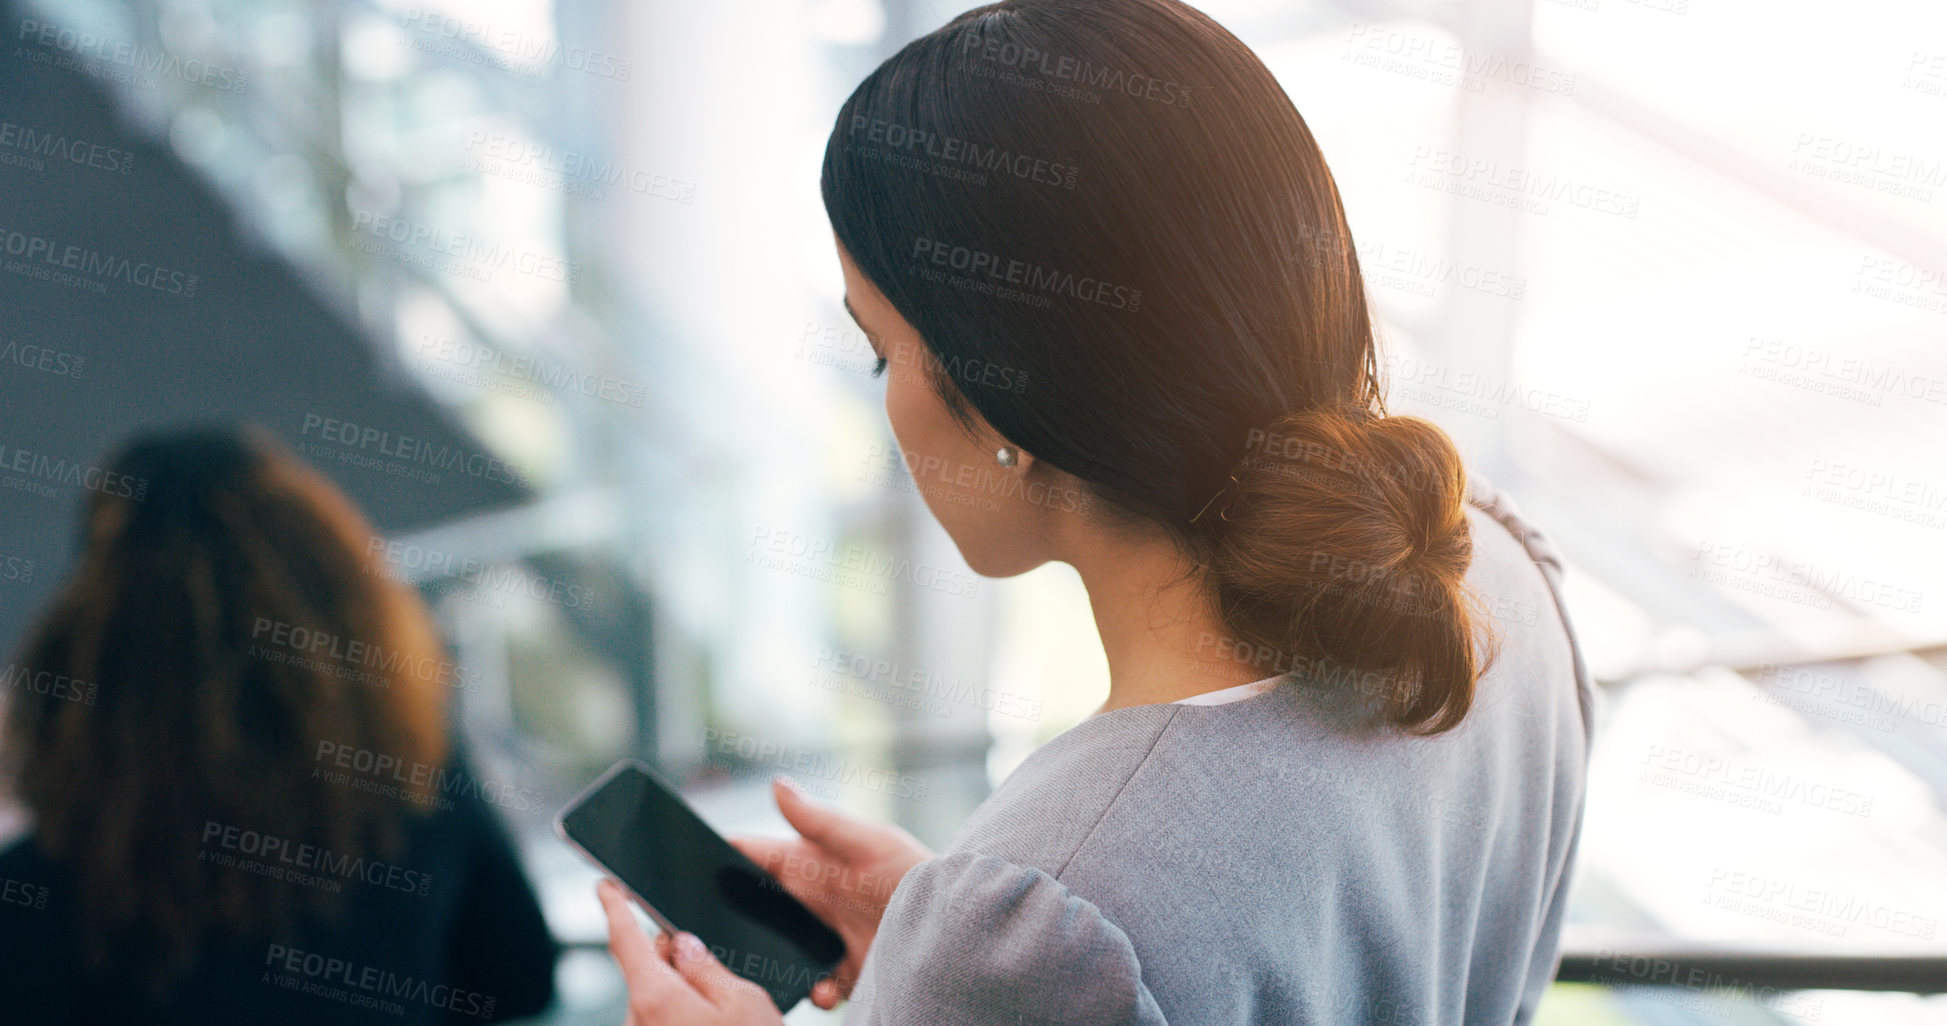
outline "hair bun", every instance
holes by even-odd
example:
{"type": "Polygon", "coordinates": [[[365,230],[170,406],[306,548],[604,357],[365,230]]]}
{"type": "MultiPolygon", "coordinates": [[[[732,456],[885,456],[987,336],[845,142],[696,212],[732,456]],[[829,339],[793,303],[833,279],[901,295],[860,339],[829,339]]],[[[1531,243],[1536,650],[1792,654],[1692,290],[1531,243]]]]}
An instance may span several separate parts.
{"type": "Polygon", "coordinates": [[[1198,519],[1210,547],[1207,565],[1225,623],[1244,642],[1284,654],[1285,669],[1321,659],[1348,669],[1377,672],[1389,719],[1411,729],[1437,732],[1457,724],[1470,706],[1477,671],[1471,611],[1464,580],[1471,556],[1471,535],[1464,511],[1466,471],[1452,442],[1436,425],[1417,417],[1377,415],[1363,408],[1323,407],[1285,415],[1270,427],[1255,431],[1216,515],[1198,519]]]}

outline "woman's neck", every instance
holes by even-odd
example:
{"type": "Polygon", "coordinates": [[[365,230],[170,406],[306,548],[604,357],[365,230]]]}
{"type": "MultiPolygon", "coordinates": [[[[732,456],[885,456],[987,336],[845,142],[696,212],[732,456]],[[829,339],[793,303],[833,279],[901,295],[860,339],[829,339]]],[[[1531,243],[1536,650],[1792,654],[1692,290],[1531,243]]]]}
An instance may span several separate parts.
{"type": "Polygon", "coordinates": [[[1256,681],[1269,673],[1236,656],[1237,644],[1223,625],[1207,587],[1159,528],[1148,532],[1118,533],[1081,547],[1069,561],[1082,577],[1109,666],[1110,694],[1099,712],[1138,705],[1164,703],[1256,681]]]}

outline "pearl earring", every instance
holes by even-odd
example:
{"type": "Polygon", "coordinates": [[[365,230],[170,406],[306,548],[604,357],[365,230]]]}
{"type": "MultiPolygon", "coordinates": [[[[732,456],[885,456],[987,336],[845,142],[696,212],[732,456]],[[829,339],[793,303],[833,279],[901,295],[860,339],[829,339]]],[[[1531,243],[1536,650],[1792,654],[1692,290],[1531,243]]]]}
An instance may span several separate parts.
{"type": "Polygon", "coordinates": [[[1004,446],[996,451],[996,462],[1003,467],[1012,467],[1018,463],[1018,453],[1013,447],[1004,446]]]}

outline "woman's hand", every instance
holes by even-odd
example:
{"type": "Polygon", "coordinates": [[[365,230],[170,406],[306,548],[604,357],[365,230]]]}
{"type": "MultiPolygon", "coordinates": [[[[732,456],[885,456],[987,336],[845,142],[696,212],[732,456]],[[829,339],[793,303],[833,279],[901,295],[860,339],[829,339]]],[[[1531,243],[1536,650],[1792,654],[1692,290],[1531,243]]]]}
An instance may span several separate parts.
{"type": "Polygon", "coordinates": [[[779,1026],[783,1022],[774,1002],[762,988],[723,967],[695,935],[658,933],[652,941],[639,925],[620,886],[606,878],[597,884],[597,893],[608,917],[610,950],[623,973],[629,993],[626,1026],[779,1026]]]}
{"type": "Polygon", "coordinates": [[[779,810],[801,837],[797,840],[734,838],[732,843],[781,882],[785,890],[836,931],[846,944],[845,956],[832,977],[816,982],[810,995],[814,1004],[829,1011],[851,993],[891,895],[908,870],[935,854],[901,828],[859,820],[807,799],[787,778],[779,777],[772,784],[779,810]]]}

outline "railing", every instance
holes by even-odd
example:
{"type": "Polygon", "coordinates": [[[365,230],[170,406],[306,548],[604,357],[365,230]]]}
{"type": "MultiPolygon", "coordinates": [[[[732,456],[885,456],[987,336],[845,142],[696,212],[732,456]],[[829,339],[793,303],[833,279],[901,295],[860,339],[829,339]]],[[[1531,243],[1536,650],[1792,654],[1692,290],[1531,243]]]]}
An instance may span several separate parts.
{"type": "MultiPolygon", "coordinates": [[[[1628,950],[1564,951],[1556,977],[1556,982],[1625,986],[1652,986],[1716,991],[1733,990],[1843,990],[1932,994],[1947,993],[1947,956],[1888,956],[1802,955],[1722,949],[1655,948],[1646,946],[1628,950]]],[[[562,941],[563,949],[605,951],[606,942],[595,940],[562,941]]]]}
{"type": "Polygon", "coordinates": [[[1692,949],[1643,946],[1626,950],[1565,950],[1555,980],[1564,983],[1588,983],[1615,986],[1651,986],[1711,990],[1836,990],[1903,992],[1919,994],[1947,993],[1947,956],[1892,956],[1791,954],[1716,948],[1692,949]]]}

